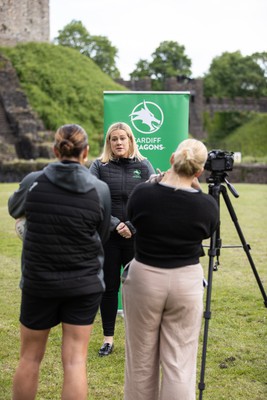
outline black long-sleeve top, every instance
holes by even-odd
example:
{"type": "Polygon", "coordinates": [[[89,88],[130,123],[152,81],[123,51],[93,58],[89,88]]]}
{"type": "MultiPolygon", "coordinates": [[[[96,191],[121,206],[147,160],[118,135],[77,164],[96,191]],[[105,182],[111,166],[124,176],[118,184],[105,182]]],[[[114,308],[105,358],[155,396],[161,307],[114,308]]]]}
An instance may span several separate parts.
{"type": "Polygon", "coordinates": [[[203,255],[202,241],[210,237],[217,227],[219,219],[219,214],[218,205],[213,197],[200,191],[175,190],[174,188],[157,183],[153,184],[141,183],[134,190],[129,200],[127,209],[128,213],[128,217],[137,230],[135,238],[135,258],[142,263],[152,266],[164,268],[174,268],[199,263],[199,257],[203,255]]]}

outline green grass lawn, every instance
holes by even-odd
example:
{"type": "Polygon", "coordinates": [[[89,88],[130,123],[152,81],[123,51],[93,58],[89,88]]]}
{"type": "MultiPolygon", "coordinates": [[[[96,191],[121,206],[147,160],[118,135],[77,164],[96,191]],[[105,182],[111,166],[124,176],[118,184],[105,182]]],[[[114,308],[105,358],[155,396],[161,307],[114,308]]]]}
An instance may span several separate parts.
{"type": "MultiPolygon", "coordinates": [[[[205,377],[206,388],[203,393],[203,400],[267,400],[267,309],[264,305],[262,296],[245,252],[242,248],[222,248],[220,252],[218,271],[213,272],[211,308],[212,317],[209,323],[209,329],[205,377]]],[[[1,218],[0,229],[0,280],[0,400],[10,400],[12,380],[19,356],[19,324],[18,320],[20,300],[20,291],[18,287],[20,275],[20,256],[22,242],[17,238],[14,228],[14,221],[7,213],[7,199],[17,186],[16,184],[0,184],[0,214],[1,218]]],[[[251,245],[251,255],[265,290],[267,292],[267,185],[237,184],[235,186],[240,196],[237,200],[228,190],[230,200],[236,213],[241,228],[246,240],[251,245]]],[[[110,357],[100,358],[97,353],[102,341],[101,321],[98,314],[89,346],[88,368],[89,400],[119,400],[123,398],[124,358],[124,331],[123,318],[118,316],[116,325],[115,350],[110,357]]],[[[55,400],[60,399],[62,376],[60,356],[61,338],[61,330],[58,326],[52,330],[41,370],[38,400],[55,400]]],[[[220,200],[221,222],[221,237],[223,246],[234,245],[242,246],[237,232],[221,196],[220,200]]],[[[199,352],[197,383],[199,382],[202,347],[202,337],[199,352]]],[[[206,256],[201,260],[207,277],[209,257],[206,256]]],[[[208,191],[206,183],[202,190],[208,191]]],[[[197,399],[199,394],[197,389],[197,399]]]]}

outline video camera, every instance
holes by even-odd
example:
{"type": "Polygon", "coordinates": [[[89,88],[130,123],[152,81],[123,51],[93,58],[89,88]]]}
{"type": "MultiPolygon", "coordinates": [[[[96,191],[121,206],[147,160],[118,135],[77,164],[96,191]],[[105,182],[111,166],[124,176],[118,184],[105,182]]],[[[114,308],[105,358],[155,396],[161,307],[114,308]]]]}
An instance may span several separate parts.
{"type": "Polygon", "coordinates": [[[234,162],[234,153],[221,150],[213,150],[209,151],[207,160],[204,166],[204,169],[209,171],[216,172],[228,171],[232,171],[234,162]]]}

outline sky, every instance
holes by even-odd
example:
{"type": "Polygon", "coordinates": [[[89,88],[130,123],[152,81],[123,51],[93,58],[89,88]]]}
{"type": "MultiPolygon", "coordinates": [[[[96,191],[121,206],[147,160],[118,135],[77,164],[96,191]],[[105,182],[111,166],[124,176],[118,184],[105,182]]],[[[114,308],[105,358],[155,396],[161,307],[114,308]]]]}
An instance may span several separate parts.
{"type": "Polygon", "coordinates": [[[73,20],[80,20],[91,35],[105,36],[118,50],[118,57],[115,61],[123,79],[129,79],[129,75],[135,68],[137,62],[141,59],[152,61],[151,56],[162,41],[174,41],[185,47],[185,53],[192,62],[191,69],[193,78],[200,77],[207,73],[213,58],[220,56],[224,52],[231,52],[240,51],[243,56],[250,55],[256,52],[267,51],[267,0],[110,0],[50,0],[50,36],[51,40],[58,35],[58,31],[73,20]]]}

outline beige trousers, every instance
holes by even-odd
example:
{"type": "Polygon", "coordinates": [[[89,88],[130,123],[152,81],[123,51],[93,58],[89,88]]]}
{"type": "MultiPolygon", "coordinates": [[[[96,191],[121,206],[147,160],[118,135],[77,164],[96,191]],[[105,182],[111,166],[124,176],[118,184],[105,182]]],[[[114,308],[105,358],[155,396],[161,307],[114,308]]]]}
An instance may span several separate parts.
{"type": "Polygon", "coordinates": [[[198,342],[203,311],[203,270],[201,264],[172,269],[156,268],[139,263],[134,259],[131,263],[128,275],[122,289],[125,326],[126,350],[124,400],[196,400],[196,369],[198,342]]]}

